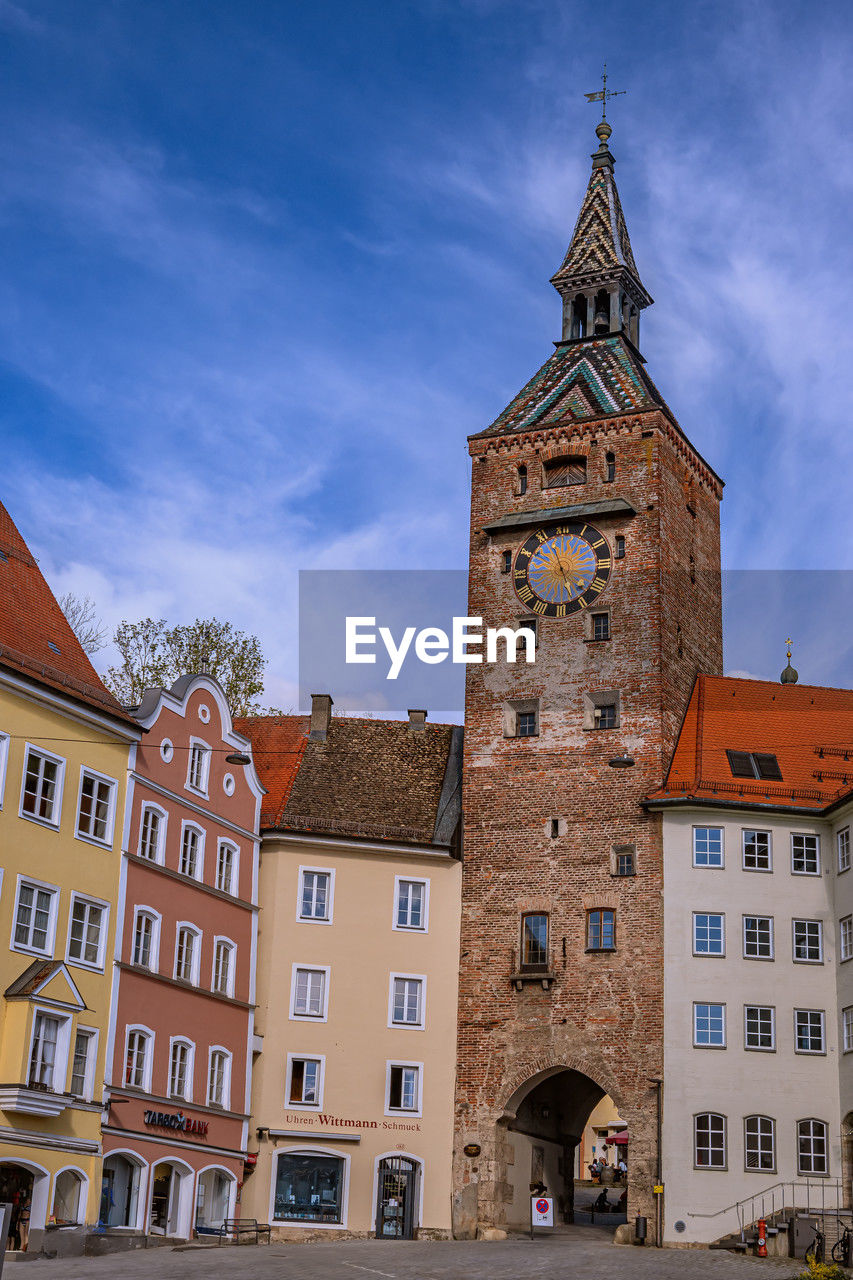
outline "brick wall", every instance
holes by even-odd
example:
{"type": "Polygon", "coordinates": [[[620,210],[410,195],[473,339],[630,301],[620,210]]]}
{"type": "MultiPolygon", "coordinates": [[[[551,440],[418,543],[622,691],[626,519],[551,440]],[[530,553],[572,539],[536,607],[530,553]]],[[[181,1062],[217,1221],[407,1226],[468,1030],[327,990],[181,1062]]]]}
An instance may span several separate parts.
{"type": "Polygon", "coordinates": [[[658,816],[646,814],[640,802],[662,779],[696,672],[722,669],[719,556],[719,483],[663,413],[657,411],[500,437],[472,438],[472,515],[468,612],[491,626],[513,624],[528,613],[514,592],[512,574],[501,574],[501,552],[515,552],[532,530],[488,537],[481,527],[507,513],[617,498],[630,502],[636,516],[585,516],[613,544],[618,533],[626,538],[626,558],[615,560],[599,607],[610,609],[612,638],[600,643],[587,640],[584,616],[541,620],[536,665],[468,667],[463,804],[465,817],[455,1182],[455,1229],[459,1236],[506,1224],[512,1177],[526,1181],[525,1171],[509,1171],[507,1129],[530,1086],[564,1068],[579,1072],[597,1085],[577,1101],[586,1086],[567,1075],[562,1106],[548,1109],[555,1139],[570,1149],[601,1089],[613,1097],[631,1132],[629,1212],[647,1214],[652,1224],[656,1120],[652,1080],[662,1074],[662,987],[661,836],[658,816]],[[526,984],[520,992],[509,982],[524,909],[549,911],[554,985],[526,984]],[[587,455],[587,484],[542,491],[542,456],[555,450],[587,455]],[[504,703],[527,698],[540,700],[540,733],[533,739],[504,738],[504,703]],[[599,731],[584,728],[584,692],[619,690],[621,726],[599,731]],[[586,952],[586,910],[604,906],[616,908],[616,952],[586,952]],[[638,875],[625,879],[611,875],[612,846],[635,845],[638,875]],[[614,770],[607,761],[627,751],[636,767],[614,770]],[[528,492],[518,495],[517,467],[528,466],[528,492]],[[605,453],[616,454],[616,479],[607,483],[605,453]],[[551,818],[562,819],[558,839],[548,835],[551,818]],[[465,1157],[462,1145],[479,1143],[479,1157],[465,1157]]]}

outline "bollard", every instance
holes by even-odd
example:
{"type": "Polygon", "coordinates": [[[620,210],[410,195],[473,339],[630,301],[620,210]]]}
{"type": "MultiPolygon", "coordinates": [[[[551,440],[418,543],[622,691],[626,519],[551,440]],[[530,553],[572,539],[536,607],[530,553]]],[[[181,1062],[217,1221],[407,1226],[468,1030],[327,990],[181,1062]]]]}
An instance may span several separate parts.
{"type": "Polygon", "coordinates": [[[647,1237],[647,1219],[643,1216],[637,1216],[635,1219],[635,1241],[637,1244],[644,1245],[647,1237]]]}
{"type": "Polygon", "coordinates": [[[768,1256],[766,1244],[766,1219],[760,1218],[758,1224],[757,1256],[765,1258],[768,1256]]]}

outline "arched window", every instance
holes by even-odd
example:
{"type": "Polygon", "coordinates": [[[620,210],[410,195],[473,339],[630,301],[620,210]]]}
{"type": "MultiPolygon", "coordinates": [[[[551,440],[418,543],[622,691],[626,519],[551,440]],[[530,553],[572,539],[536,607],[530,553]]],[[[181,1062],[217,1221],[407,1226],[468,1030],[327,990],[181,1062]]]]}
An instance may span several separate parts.
{"type": "Polygon", "coordinates": [[[205,833],[202,828],[190,823],[184,823],[182,831],[179,867],[181,874],[201,881],[203,873],[203,862],[205,833]]]}
{"type": "Polygon", "coordinates": [[[745,1169],[768,1172],[773,1172],[776,1166],[775,1147],[775,1122],[771,1117],[759,1115],[745,1116],[744,1126],[745,1169]]]}
{"type": "Polygon", "coordinates": [[[806,1119],[797,1123],[797,1137],[798,1173],[803,1175],[828,1173],[828,1125],[820,1119],[806,1119]]]}
{"type": "Polygon", "coordinates": [[[153,1035],[145,1029],[130,1027],[127,1032],[125,1063],[125,1085],[146,1090],[150,1087],[150,1081],[153,1041],[153,1035]]]}
{"type": "Polygon", "coordinates": [[[142,807],[140,826],[139,856],[155,862],[163,862],[163,848],[166,830],[167,816],[164,811],[155,806],[148,804],[142,807]]]}
{"type": "Polygon", "coordinates": [[[694,1118],[694,1164],[696,1168],[711,1169],[724,1169],[727,1163],[726,1144],[726,1120],[724,1116],[714,1113],[699,1113],[694,1118]]]}
{"type": "Polygon", "coordinates": [[[131,963],[150,970],[156,970],[158,961],[160,916],[149,908],[138,908],[135,912],[131,963]]]}
{"type": "Polygon", "coordinates": [[[528,474],[526,465],[520,465],[517,470],[518,484],[518,491],[519,495],[523,495],[527,492],[528,474]]]}
{"type": "Polygon", "coordinates": [[[210,1049],[209,1055],[207,1093],[207,1105],[227,1109],[230,1105],[230,1080],[232,1055],[226,1049],[215,1047],[210,1049]]]}
{"type": "Polygon", "coordinates": [[[614,452],[607,452],[605,456],[606,468],[606,482],[614,482],[616,475],[616,460],[614,452]]]}
{"type": "Polygon", "coordinates": [[[597,294],[595,299],[593,328],[596,336],[607,335],[610,331],[610,297],[606,290],[602,289],[597,294]]]}
{"type": "Polygon", "coordinates": [[[198,986],[201,943],[201,931],[193,925],[186,923],[179,923],[176,936],[175,961],[174,977],[198,986]]]}
{"type": "Polygon", "coordinates": [[[574,486],[586,483],[587,473],[587,459],[583,456],[566,456],[547,461],[544,465],[544,487],[548,488],[574,486]]]}
{"type": "Polygon", "coordinates": [[[571,319],[570,336],[574,339],[583,338],[586,334],[587,312],[587,298],[582,294],[578,294],[572,302],[571,311],[571,319]]]}
{"type": "Polygon", "coordinates": [[[57,1226],[66,1226],[79,1224],[80,1219],[80,1210],[81,1192],[83,1185],[83,1176],[75,1170],[67,1169],[58,1174],[55,1181],[53,1207],[52,1213],[57,1226]]]}
{"type": "Polygon", "coordinates": [[[212,978],[212,990],[217,993],[232,996],[234,992],[236,945],[226,938],[216,938],[214,946],[214,954],[212,978]]]}

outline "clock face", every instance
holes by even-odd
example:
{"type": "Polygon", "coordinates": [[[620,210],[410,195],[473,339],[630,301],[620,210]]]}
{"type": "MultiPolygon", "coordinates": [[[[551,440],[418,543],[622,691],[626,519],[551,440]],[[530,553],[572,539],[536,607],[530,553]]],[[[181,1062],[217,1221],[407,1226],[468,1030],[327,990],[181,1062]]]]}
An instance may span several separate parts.
{"type": "Polygon", "coordinates": [[[606,539],[597,529],[580,521],[575,521],[555,527],[540,528],[527,539],[516,555],[513,574],[515,590],[521,600],[532,612],[542,616],[559,618],[568,616],[590,606],[607,585],[611,569],[611,551],[606,539]]]}

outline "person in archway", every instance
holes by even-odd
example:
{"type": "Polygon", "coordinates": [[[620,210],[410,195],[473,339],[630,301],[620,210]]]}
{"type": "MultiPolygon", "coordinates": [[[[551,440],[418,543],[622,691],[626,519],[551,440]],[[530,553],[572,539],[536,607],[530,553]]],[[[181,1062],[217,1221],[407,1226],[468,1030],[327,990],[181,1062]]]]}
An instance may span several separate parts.
{"type": "Polygon", "coordinates": [[[626,1181],[627,1177],[627,1165],[623,1154],[621,1155],[618,1161],[617,1169],[619,1174],[620,1181],[626,1181]]]}
{"type": "Polygon", "coordinates": [[[26,1253],[28,1246],[29,1228],[31,1209],[31,1199],[29,1195],[24,1194],[22,1200],[19,1216],[18,1231],[20,1242],[20,1250],[26,1253]]]}

